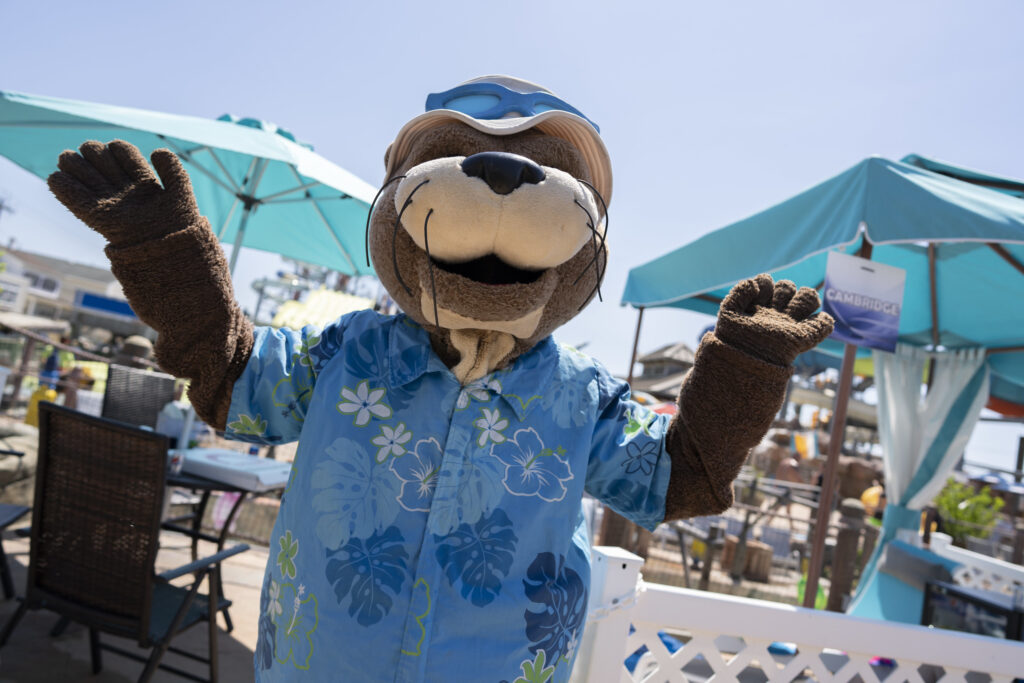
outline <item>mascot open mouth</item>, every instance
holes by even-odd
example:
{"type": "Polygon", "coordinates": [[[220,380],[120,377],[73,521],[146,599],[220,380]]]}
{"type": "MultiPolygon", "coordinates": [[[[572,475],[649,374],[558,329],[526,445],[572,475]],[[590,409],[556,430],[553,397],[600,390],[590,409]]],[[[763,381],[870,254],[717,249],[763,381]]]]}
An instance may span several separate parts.
{"type": "Polygon", "coordinates": [[[531,284],[537,281],[544,273],[545,269],[536,270],[519,268],[507,263],[494,254],[490,254],[482,257],[462,262],[446,262],[433,258],[429,259],[435,267],[448,273],[468,279],[481,284],[497,286],[524,284],[531,284]]]}

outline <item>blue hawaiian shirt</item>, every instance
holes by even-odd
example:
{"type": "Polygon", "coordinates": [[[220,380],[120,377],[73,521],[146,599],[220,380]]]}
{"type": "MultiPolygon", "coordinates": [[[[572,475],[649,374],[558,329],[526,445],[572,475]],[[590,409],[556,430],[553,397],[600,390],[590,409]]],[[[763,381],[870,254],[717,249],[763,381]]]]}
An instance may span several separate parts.
{"type": "Polygon", "coordinates": [[[322,330],[259,330],[249,364],[234,386],[227,426],[230,437],[268,445],[299,440],[292,478],[282,498],[262,590],[255,661],[256,681],[486,681],[518,683],[567,681],[586,619],[590,572],[588,532],[580,505],[585,492],[650,529],[662,520],[671,463],[662,440],[668,421],[629,399],[629,389],[591,358],[547,338],[507,367],[463,387],[432,350],[427,333],[409,318],[363,311],[348,315],[322,330]]]}

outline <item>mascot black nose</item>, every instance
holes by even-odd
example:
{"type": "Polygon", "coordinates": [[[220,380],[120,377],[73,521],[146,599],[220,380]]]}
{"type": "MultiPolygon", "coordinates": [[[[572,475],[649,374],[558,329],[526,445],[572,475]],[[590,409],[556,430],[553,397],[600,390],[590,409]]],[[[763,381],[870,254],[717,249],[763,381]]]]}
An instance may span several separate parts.
{"type": "Polygon", "coordinates": [[[468,177],[478,177],[484,180],[495,193],[504,195],[512,192],[524,183],[537,184],[545,179],[545,174],[541,166],[526,157],[510,153],[500,152],[483,152],[466,157],[460,166],[468,177]]]}

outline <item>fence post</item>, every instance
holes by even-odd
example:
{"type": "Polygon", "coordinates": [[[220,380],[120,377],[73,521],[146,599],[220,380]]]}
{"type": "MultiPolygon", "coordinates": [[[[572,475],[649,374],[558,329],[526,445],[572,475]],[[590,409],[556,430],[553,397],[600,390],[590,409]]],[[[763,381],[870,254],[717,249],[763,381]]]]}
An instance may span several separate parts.
{"type": "Polygon", "coordinates": [[[629,611],[632,606],[630,599],[636,595],[637,580],[644,561],[640,557],[621,548],[608,546],[597,546],[592,549],[591,580],[588,604],[588,620],[571,679],[573,683],[603,680],[618,681],[627,655],[626,651],[630,625],[629,611]]]}
{"type": "Polygon", "coordinates": [[[717,548],[720,543],[719,536],[721,535],[724,539],[724,530],[718,525],[711,525],[708,530],[704,557],[702,563],[699,589],[706,591],[709,587],[711,570],[717,548]]]}
{"type": "Polygon", "coordinates": [[[857,578],[859,582],[866,565],[873,553],[880,534],[879,528],[869,523],[865,523],[863,529],[863,539],[860,556],[857,562],[857,578]]]}
{"type": "Polygon", "coordinates": [[[861,531],[864,525],[865,508],[859,500],[847,497],[840,505],[841,515],[832,565],[832,579],[826,609],[838,612],[844,611],[844,602],[852,587],[857,560],[857,554],[860,543],[861,531]]]}

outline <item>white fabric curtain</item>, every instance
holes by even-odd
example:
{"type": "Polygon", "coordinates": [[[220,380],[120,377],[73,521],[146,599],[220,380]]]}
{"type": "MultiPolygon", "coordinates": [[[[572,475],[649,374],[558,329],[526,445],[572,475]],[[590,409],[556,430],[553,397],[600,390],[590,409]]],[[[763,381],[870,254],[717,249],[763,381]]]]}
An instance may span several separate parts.
{"type": "Polygon", "coordinates": [[[989,381],[984,348],[936,353],[905,345],[898,345],[895,353],[874,352],[875,373],[878,389],[879,437],[883,451],[887,500],[909,509],[922,509],[941,489],[948,474],[962,453],[989,395],[989,381]],[[925,366],[931,358],[935,359],[931,388],[926,395],[922,381],[925,366]]]}
{"type": "Polygon", "coordinates": [[[984,349],[937,353],[927,352],[915,347],[898,345],[894,353],[874,352],[875,375],[878,389],[879,438],[883,451],[887,505],[884,513],[881,537],[859,581],[857,593],[848,611],[857,615],[867,587],[872,584],[878,561],[886,545],[896,537],[901,529],[918,531],[922,510],[941,489],[947,476],[961,454],[987,400],[989,392],[989,376],[984,349]],[[926,394],[922,381],[925,365],[931,358],[935,359],[931,388],[926,394]]]}

